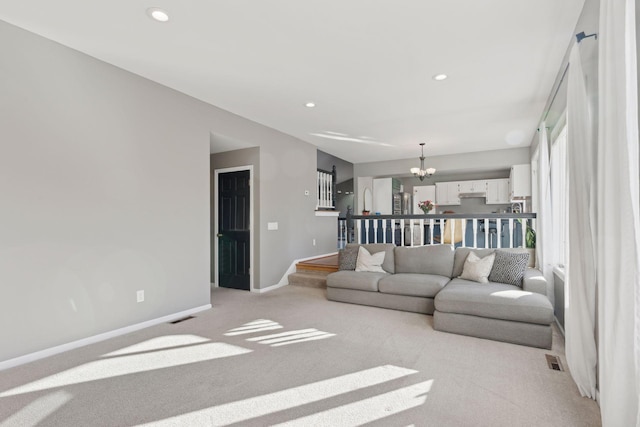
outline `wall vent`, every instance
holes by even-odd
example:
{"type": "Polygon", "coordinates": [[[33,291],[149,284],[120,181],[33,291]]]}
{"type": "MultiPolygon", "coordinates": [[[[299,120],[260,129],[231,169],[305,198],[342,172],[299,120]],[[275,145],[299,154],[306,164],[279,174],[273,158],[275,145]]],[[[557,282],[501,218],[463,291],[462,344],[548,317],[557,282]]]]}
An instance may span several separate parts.
{"type": "Polygon", "coordinates": [[[549,369],[560,371],[564,371],[559,357],[554,355],[547,354],[545,355],[549,369]]]}
{"type": "Polygon", "coordinates": [[[194,318],[194,316],[189,316],[169,322],[171,324],[175,324],[183,322],[190,319],[194,318]]]}

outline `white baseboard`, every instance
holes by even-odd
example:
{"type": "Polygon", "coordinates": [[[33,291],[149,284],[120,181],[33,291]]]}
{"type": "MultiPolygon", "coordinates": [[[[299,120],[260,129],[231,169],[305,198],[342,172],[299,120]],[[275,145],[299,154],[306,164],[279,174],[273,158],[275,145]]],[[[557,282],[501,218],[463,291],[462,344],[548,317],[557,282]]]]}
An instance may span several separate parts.
{"type": "Polygon", "coordinates": [[[280,282],[274,285],[263,288],[255,289],[251,292],[260,293],[264,293],[269,292],[274,290],[288,285],[288,280],[285,284],[280,282]]]}
{"type": "Polygon", "coordinates": [[[207,304],[202,306],[157,318],[96,335],[53,347],[0,362],[0,371],[41,359],[81,347],[126,334],[162,323],[170,322],[212,308],[211,304],[207,304]]]}
{"type": "Polygon", "coordinates": [[[303,261],[334,255],[338,253],[337,251],[331,253],[316,255],[309,257],[294,260],[284,274],[278,283],[274,285],[264,288],[254,290],[255,292],[260,293],[268,292],[279,288],[288,285],[288,276],[296,271],[296,264],[303,261]]]}

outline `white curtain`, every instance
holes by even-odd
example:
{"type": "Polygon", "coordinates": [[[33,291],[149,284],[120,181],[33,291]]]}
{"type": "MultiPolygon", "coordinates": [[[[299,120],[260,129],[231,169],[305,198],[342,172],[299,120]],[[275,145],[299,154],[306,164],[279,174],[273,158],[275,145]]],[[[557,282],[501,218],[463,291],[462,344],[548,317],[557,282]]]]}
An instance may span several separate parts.
{"type": "Polygon", "coordinates": [[[548,282],[552,285],[554,278],[553,274],[552,255],[553,249],[551,197],[550,182],[550,168],[548,138],[545,121],[540,125],[539,136],[537,174],[537,188],[538,192],[537,197],[536,244],[536,264],[548,282]]]}
{"type": "Polygon", "coordinates": [[[593,139],[592,120],[581,61],[579,47],[577,43],[571,49],[567,94],[567,182],[568,204],[568,226],[567,261],[565,271],[565,308],[566,356],[570,371],[582,395],[596,399],[596,369],[597,357],[595,337],[596,265],[595,245],[596,241],[596,169],[595,146],[593,139]]]}
{"type": "Polygon", "coordinates": [[[603,426],[640,426],[639,404],[640,396],[640,299],[640,241],[638,124],[635,7],[634,0],[600,0],[599,61],[599,96],[598,171],[597,193],[598,199],[597,271],[598,287],[598,365],[600,402],[603,426]]]}

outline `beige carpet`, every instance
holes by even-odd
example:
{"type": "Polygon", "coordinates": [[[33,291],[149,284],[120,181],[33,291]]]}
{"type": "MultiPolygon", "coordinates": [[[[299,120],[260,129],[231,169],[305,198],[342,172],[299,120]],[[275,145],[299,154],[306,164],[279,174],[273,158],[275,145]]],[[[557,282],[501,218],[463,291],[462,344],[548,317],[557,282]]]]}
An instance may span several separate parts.
{"type": "Polygon", "coordinates": [[[549,370],[544,353],[560,354],[564,360],[562,336],[554,335],[554,349],[549,351],[433,331],[430,316],[327,301],[322,289],[288,286],[263,295],[218,288],[212,294],[213,309],[180,324],[165,324],[8,370],[0,373],[0,426],[42,426],[219,425],[255,426],[278,425],[320,426],[583,426],[600,425],[598,405],[580,396],[568,373],[549,370]]]}

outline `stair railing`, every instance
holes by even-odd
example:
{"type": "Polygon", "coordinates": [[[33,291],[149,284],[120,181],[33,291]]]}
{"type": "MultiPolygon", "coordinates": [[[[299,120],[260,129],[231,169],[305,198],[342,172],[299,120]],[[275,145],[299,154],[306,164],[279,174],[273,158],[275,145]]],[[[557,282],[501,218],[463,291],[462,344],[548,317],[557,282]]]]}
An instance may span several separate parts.
{"type": "Polygon", "coordinates": [[[534,222],[536,217],[536,213],[507,213],[505,214],[441,214],[419,215],[347,215],[343,223],[345,231],[344,235],[338,234],[338,247],[341,241],[352,243],[393,243],[398,246],[418,246],[443,243],[459,246],[478,248],[498,248],[535,247],[535,233],[534,222]]]}

